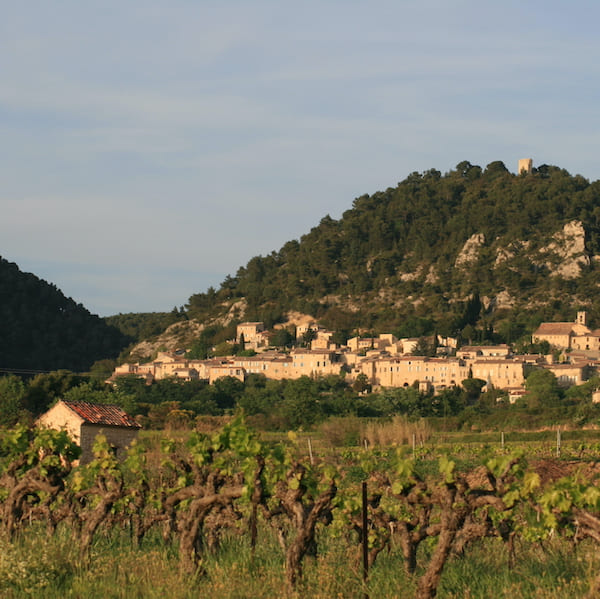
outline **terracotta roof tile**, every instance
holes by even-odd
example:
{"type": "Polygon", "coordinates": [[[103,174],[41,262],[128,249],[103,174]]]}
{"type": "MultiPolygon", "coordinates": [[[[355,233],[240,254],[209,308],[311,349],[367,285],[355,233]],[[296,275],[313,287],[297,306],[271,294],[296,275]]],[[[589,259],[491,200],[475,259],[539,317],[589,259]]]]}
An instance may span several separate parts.
{"type": "Polygon", "coordinates": [[[551,323],[542,323],[534,333],[534,335],[569,335],[573,332],[574,323],[560,322],[555,322],[551,323]]]}
{"type": "Polygon", "coordinates": [[[96,404],[87,402],[63,401],[64,404],[83,419],[87,424],[93,424],[124,427],[131,428],[142,428],[139,424],[121,408],[115,405],[101,404],[96,404]]]}

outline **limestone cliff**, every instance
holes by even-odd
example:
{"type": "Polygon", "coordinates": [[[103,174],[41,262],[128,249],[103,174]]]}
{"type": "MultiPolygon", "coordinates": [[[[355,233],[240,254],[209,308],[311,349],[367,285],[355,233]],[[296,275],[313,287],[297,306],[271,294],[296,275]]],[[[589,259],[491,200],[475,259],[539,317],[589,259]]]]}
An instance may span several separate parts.
{"type": "Polygon", "coordinates": [[[548,257],[544,264],[550,271],[552,276],[560,276],[565,279],[573,279],[580,276],[582,268],[590,265],[590,256],[586,253],[585,240],[586,235],[584,227],[581,221],[572,221],[565,224],[562,231],[557,232],[553,237],[551,241],[542,253],[548,257]]]}
{"type": "Polygon", "coordinates": [[[457,267],[467,268],[477,261],[479,258],[480,251],[485,242],[485,235],[481,233],[475,233],[465,243],[462,249],[456,258],[455,265],[457,267]]]}

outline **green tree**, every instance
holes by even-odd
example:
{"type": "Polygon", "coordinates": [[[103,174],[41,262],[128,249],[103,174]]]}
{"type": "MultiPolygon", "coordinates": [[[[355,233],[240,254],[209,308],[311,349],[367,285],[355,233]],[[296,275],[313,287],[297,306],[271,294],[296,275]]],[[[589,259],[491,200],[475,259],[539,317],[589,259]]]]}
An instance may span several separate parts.
{"type": "Polygon", "coordinates": [[[441,417],[445,417],[455,415],[465,408],[465,399],[464,395],[456,386],[455,388],[445,389],[432,397],[431,402],[431,415],[441,417]]]}
{"type": "Polygon", "coordinates": [[[230,356],[236,354],[236,345],[226,342],[222,342],[215,346],[213,353],[214,356],[230,356]]]}
{"type": "Polygon", "coordinates": [[[527,391],[526,399],[529,406],[534,407],[554,406],[558,404],[562,398],[563,393],[559,386],[555,375],[550,370],[544,369],[534,369],[529,374],[526,380],[525,387],[527,391]]]}
{"type": "Polygon", "coordinates": [[[311,343],[316,337],[316,333],[313,329],[309,328],[304,334],[302,337],[302,345],[305,347],[310,347],[311,343]]]}
{"type": "Polygon", "coordinates": [[[144,379],[136,375],[128,375],[126,376],[119,376],[115,381],[114,385],[118,391],[127,395],[132,395],[136,397],[138,401],[145,401],[148,393],[148,387],[146,384],[144,379]]]}
{"type": "Polygon", "coordinates": [[[0,378],[0,426],[12,426],[16,424],[24,407],[23,403],[25,395],[25,386],[22,380],[18,377],[14,375],[5,375],[0,378]]]}
{"type": "Polygon", "coordinates": [[[371,386],[368,378],[366,374],[360,373],[356,378],[352,385],[352,388],[355,392],[360,393],[367,392],[371,390],[371,386]]]}
{"type": "Polygon", "coordinates": [[[280,348],[289,348],[294,344],[295,338],[290,331],[286,328],[279,328],[275,330],[275,331],[271,340],[271,345],[280,348]]]}
{"type": "Polygon", "coordinates": [[[48,409],[55,399],[60,399],[70,389],[77,386],[88,379],[87,378],[67,370],[60,370],[48,373],[36,375],[31,381],[27,387],[24,402],[25,407],[36,417],[48,409]]]}
{"type": "Polygon", "coordinates": [[[287,425],[292,428],[310,427],[321,419],[322,415],[322,409],[320,403],[320,396],[317,383],[307,376],[303,376],[297,379],[287,381],[283,394],[283,401],[281,405],[281,413],[285,419],[287,425]]]}
{"type": "Polygon", "coordinates": [[[578,401],[584,401],[591,402],[593,392],[600,388],[600,377],[596,374],[583,384],[570,387],[565,393],[565,398],[578,401]]]}
{"type": "Polygon", "coordinates": [[[467,324],[462,330],[461,333],[461,337],[462,339],[467,341],[470,346],[476,334],[476,330],[471,324],[467,324]]]}
{"type": "Polygon", "coordinates": [[[137,414],[137,404],[136,395],[131,393],[125,393],[118,388],[106,387],[100,387],[90,382],[88,382],[72,388],[65,392],[61,398],[70,401],[82,401],[101,404],[117,405],[121,407],[128,413],[133,414],[137,414]]]}
{"type": "Polygon", "coordinates": [[[219,408],[224,410],[233,409],[238,402],[244,391],[244,383],[235,377],[226,376],[218,379],[213,383],[214,393],[214,398],[219,408]]]}
{"type": "Polygon", "coordinates": [[[420,337],[417,342],[414,349],[413,348],[412,354],[416,356],[435,356],[436,349],[435,348],[435,344],[431,342],[429,338],[424,337],[420,337]]]}
{"type": "Polygon", "coordinates": [[[109,378],[112,374],[117,364],[116,360],[112,359],[101,359],[103,360],[98,360],[91,366],[90,371],[90,378],[95,381],[103,382],[109,378]]]}
{"type": "Polygon", "coordinates": [[[467,405],[472,405],[479,399],[481,394],[481,390],[486,383],[484,380],[475,378],[469,378],[464,380],[463,380],[461,384],[465,392],[465,399],[467,405]]]}

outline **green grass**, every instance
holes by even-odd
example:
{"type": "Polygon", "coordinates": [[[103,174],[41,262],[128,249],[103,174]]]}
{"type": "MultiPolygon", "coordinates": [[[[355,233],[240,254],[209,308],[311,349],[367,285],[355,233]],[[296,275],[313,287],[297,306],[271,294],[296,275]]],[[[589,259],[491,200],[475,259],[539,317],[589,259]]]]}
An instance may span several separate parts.
{"type": "Polygon", "coordinates": [[[575,547],[565,540],[555,540],[542,545],[536,544],[519,543],[514,568],[509,568],[507,554],[500,540],[487,539],[472,546],[462,558],[452,560],[445,571],[438,594],[440,598],[453,598],[487,599],[491,597],[502,599],[522,598],[561,599],[585,597],[600,563],[593,546],[587,543],[575,547]]]}
{"type": "MultiPolygon", "coordinates": [[[[269,530],[261,530],[257,549],[252,553],[246,538],[229,537],[217,552],[207,554],[203,561],[204,574],[193,577],[180,575],[176,548],[164,545],[158,531],[147,538],[141,549],[132,549],[125,534],[117,531],[108,536],[100,535],[93,548],[90,568],[83,567],[68,529],[64,527],[49,539],[42,528],[27,529],[12,545],[0,541],[0,596],[7,599],[29,598],[50,599],[76,598],[97,599],[149,599],[207,597],[214,599],[260,599],[306,597],[317,599],[343,598],[362,599],[366,590],[372,599],[412,597],[416,583],[405,574],[398,548],[382,553],[371,569],[367,587],[363,586],[358,547],[331,536],[322,539],[320,556],[306,560],[303,584],[295,594],[286,590],[282,551],[269,530]]],[[[600,559],[593,545],[586,543],[574,546],[567,540],[557,539],[541,544],[518,543],[514,569],[509,568],[507,551],[499,539],[487,539],[469,546],[463,556],[455,556],[447,563],[438,593],[439,599],[512,599],[516,597],[524,599],[575,599],[585,596],[600,567],[600,559]]]]}

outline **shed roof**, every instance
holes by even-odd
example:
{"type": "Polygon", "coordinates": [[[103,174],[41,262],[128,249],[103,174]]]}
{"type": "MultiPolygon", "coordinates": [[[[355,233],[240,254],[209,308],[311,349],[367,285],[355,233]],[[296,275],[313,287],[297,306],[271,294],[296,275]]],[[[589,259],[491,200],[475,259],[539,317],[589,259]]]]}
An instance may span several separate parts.
{"type": "Polygon", "coordinates": [[[141,426],[119,406],[106,404],[100,404],[78,401],[68,401],[63,400],[64,404],[84,420],[86,424],[91,424],[132,428],[141,428],[141,426]]]}

